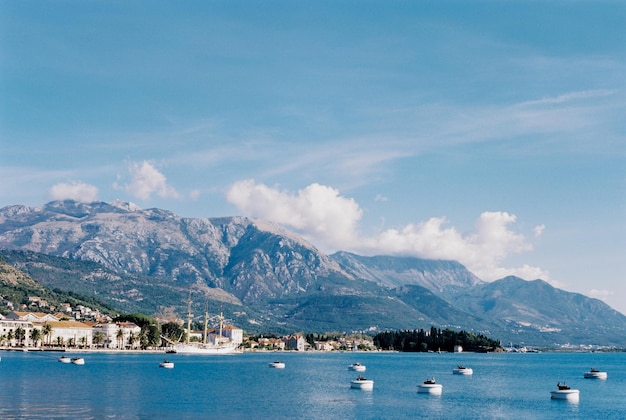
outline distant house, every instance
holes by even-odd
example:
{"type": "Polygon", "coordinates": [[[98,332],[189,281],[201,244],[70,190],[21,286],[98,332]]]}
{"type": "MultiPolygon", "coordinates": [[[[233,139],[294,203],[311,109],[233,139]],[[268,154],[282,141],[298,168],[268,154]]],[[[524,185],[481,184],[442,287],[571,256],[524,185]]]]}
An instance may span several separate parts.
{"type": "Polygon", "coordinates": [[[222,334],[223,336],[228,338],[233,342],[237,344],[242,344],[243,340],[243,330],[232,325],[226,325],[223,329],[222,334]]]}
{"type": "Polygon", "coordinates": [[[271,339],[272,348],[276,349],[277,350],[285,350],[285,342],[281,339],[271,339]]]}
{"type": "Polygon", "coordinates": [[[46,307],[48,307],[48,304],[46,300],[44,300],[37,296],[28,296],[29,306],[33,306],[41,308],[46,307]]]}
{"type": "Polygon", "coordinates": [[[319,351],[331,351],[335,348],[333,344],[336,342],[324,341],[317,341],[313,344],[315,344],[315,349],[319,351]]]}
{"type": "Polygon", "coordinates": [[[257,345],[258,347],[262,347],[267,349],[280,350],[284,350],[285,348],[285,341],[282,339],[275,338],[271,338],[259,337],[257,345]]]}
{"type": "Polygon", "coordinates": [[[51,314],[44,313],[38,312],[31,312],[11,311],[6,317],[7,319],[14,320],[18,320],[34,322],[41,323],[51,321],[59,321],[59,318],[51,314]]]}
{"type": "Polygon", "coordinates": [[[298,335],[292,335],[294,336],[290,336],[285,339],[286,348],[289,350],[304,351],[305,349],[305,340],[302,336],[298,335]]]}

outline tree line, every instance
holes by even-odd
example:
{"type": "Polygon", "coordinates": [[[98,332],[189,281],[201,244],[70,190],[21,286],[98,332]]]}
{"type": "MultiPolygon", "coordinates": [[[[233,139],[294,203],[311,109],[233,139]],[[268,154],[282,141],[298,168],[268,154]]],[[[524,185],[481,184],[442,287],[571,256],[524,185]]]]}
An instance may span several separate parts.
{"type": "Polygon", "coordinates": [[[454,352],[455,346],[460,345],[464,350],[478,352],[495,351],[501,347],[499,341],[487,337],[481,334],[476,334],[462,330],[457,332],[447,328],[443,330],[437,328],[433,326],[427,332],[423,329],[392,331],[381,332],[375,335],[373,340],[375,345],[382,350],[392,350],[406,352],[418,352],[437,351],[454,352]]]}

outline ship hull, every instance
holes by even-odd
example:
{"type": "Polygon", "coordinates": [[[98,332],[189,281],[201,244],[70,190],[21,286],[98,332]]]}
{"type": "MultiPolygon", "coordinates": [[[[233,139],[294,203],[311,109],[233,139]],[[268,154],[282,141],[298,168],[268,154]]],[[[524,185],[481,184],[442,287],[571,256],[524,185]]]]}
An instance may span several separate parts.
{"type": "Polygon", "coordinates": [[[172,347],[173,352],[180,354],[208,355],[231,354],[236,354],[241,353],[241,351],[236,344],[228,345],[221,345],[219,346],[209,345],[177,344],[172,347]]]}

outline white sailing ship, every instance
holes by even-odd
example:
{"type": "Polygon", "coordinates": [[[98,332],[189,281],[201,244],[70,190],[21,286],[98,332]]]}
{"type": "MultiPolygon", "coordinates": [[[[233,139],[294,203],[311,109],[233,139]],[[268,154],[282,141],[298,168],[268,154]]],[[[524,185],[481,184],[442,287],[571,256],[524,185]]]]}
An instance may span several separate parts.
{"type": "Polygon", "coordinates": [[[203,342],[190,342],[189,338],[191,334],[191,299],[188,302],[188,313],[187,322],[186,339],[184,343],[174,343],[168,351],[168,353],[205,355],[230,354],[242,353],[239,342],[235,341],[230,337],[223,336],[223,317],[221,312],[219,318],[219,330],[218,334],[208,334],[208,307],[205,311],[204,333],[203,342]]]}

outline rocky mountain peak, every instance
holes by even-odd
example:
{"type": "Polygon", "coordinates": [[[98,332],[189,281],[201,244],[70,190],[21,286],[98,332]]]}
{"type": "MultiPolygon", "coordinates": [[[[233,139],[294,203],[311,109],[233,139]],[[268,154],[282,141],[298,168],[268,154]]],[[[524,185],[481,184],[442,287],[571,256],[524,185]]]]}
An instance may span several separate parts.
{"type": "Polygon", "coordinates": [[[585,339],[617,343],[624,342],[626,318],[600,301],[554,288],[542,280],[526,281],[512,276],[489,284],[483,282],[456,261],[428,260],[410,257],[364,256],[343,252],[327,255],[298,235],[270,222],[242,217],[185,218],[163,209],[142,209],[130,203],[81,203],[67,200],[51,202],[41,207],[10,206],[0,209],[0,251],[19,260],[20,268],[29,269],[36,280],[50,287],[78,287],[82,293],[97,293],[134,310],[139,308],[156,311],[163,300],[184,305],[190,291],[203,293],[203,298],[243,306],[234,311],[243,316],[248,310],[258,315],[246,325],[255,329],[264,322],[276,327],[314,330],[428,327],[432,325],[465,327],[482,332],[498,332],[504,340],[518,341],[517,334],[541,344],[585,339]],[[81,266],[79,279],[74,278],[77,268],[67,269],[69,260],[81,266]]]}
{"type": "Polygon", "coordinates": [[[112,206],[128,212],[133,212],[140,211],[143,209],[137,205],[135,203],[122,201],[123,200],[116,199],[109,204],[112,206]]]}

